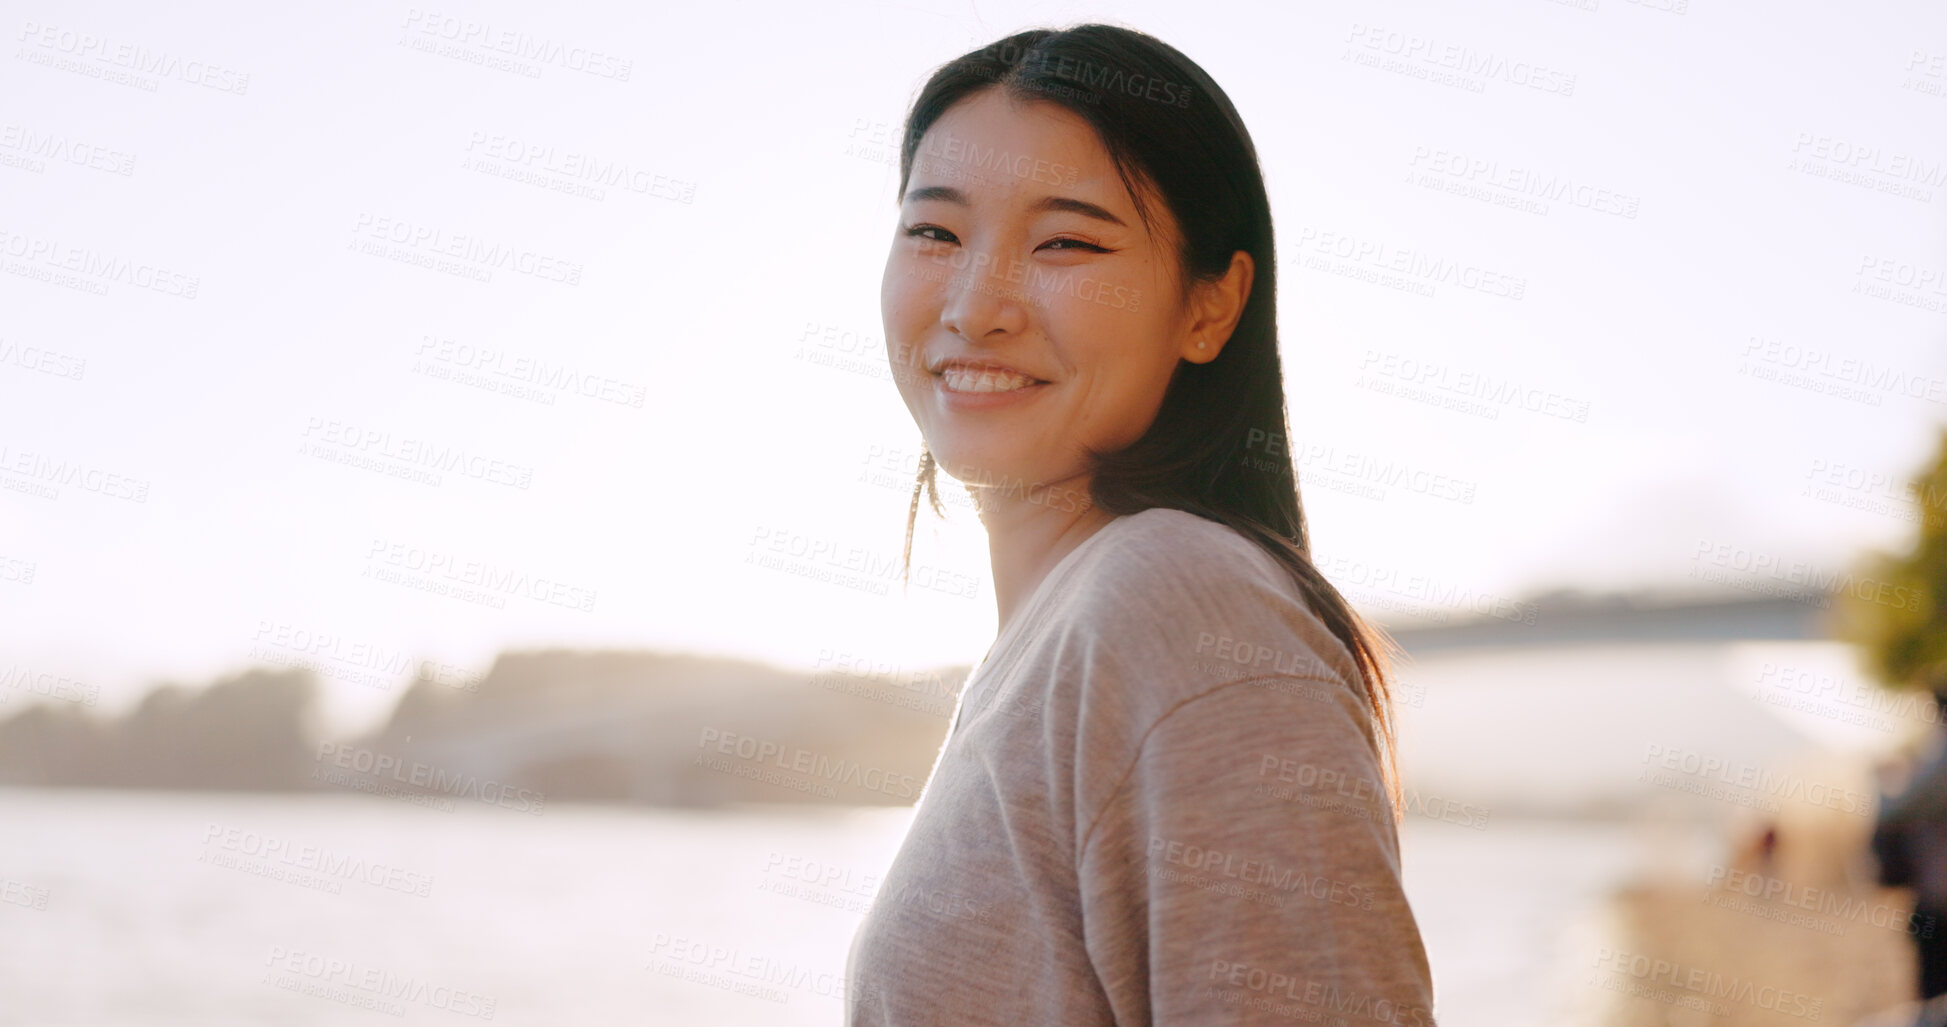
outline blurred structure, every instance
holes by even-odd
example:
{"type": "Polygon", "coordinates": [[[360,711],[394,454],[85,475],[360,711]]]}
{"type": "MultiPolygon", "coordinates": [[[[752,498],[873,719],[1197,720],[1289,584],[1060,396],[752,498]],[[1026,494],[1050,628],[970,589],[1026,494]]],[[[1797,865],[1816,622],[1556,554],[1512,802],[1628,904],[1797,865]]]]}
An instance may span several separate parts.
{"type": "Polygon", "coordinates": [[[1906,786],[1881,797],[1878,820],[1871,842],[1881,884],[1891,887],[1912,889],[1914,910],[1911,933],[1919,954],[1919,991],[1924,1000],[1947,995],[1947,930],[1943,930],[1943,919],[1947,917],[1947,733],[1937,727],[1926,739],[1917,757],[1918,766],[1897,772],[1908,779],[1906,786]]]}

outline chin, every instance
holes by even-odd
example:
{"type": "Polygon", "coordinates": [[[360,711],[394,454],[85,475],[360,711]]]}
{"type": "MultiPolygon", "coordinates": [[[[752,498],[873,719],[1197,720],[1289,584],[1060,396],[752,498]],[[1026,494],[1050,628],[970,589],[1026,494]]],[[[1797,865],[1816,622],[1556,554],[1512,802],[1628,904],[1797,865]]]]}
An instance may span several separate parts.
{"type": "Polygon", "coordinates": [[[1001,482],[1022,480],[1024,476],[1013,471],[1020,465],[1018,461],[979,454],[942,453],[935,451],[935,458],[940,470],[961,483],[976,486],[1001,482]]]}

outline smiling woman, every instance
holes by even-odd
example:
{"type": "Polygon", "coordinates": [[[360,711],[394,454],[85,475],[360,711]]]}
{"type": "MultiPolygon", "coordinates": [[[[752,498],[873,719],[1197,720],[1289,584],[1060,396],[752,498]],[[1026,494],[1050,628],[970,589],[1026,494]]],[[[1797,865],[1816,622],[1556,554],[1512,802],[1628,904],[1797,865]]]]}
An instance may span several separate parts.
{"type": "Polygon", "coordinates": [[[940,513],[937,469],[966,484],[988,534],[1001,630],[961,692],[959,710],[900,849],[847,956],[850,1025],[1283,1023],[1288,1020],[1432,1024],[1431,972],[1401,882],[1396,827],[1401,813],[1383,643],[1314,567],[1292,466],[1275,316],[1275,263],[1269,201],[1250,137],[1224,93],[1184,54],[1135,30],[1095,24],[1018,33],[935,71],[908,113],[901,151],[900,213],[881,287],[892,376],[924,439],[905,543],[923,491],[940,513]]]}

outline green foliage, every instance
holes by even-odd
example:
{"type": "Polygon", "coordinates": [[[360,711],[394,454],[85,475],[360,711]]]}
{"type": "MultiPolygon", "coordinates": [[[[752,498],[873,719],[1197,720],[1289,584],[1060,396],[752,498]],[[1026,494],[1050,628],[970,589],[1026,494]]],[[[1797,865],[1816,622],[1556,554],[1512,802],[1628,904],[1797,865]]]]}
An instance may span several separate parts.
{"type": "Polygon", "coordinates": [[[1929,691],[1947,696],[1947,569],[1947,430],[1942,431],[1929,467],[1912,482],[1910,496],[1918,513],[1917,532],[1905,553],[1869,553],[1855,577],[1885,588],[1851,588],[1839,596],[1839,635],[1860,646],[1867,670],[1888,687],[1929,691]]]}

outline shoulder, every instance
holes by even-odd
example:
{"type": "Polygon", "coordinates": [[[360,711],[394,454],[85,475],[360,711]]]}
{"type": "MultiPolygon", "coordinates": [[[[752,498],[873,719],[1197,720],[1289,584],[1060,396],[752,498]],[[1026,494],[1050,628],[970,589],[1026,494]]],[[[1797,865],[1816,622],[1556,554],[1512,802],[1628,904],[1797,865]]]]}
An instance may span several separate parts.
{"type": "Polygon", "coordinates": [[[1243,585],[1281,586],[1287,576],[1279,563],[1259,545],[1230,526],[1182,510],[1157,507],[1124,518],[1110,526],[1115,530],[1094,555],[1100,580],[1130,587],[1170,585],[1191,588],[1196,595],[1243,585]]]}
{"type": "Polygon", "coordinates": [[[1065,598],[1053,626],[1076,644],[1096,650],[1090,665],[1114,673],[1119,688],[1152,691],[1157,702],[1172,706],[1215,686],[1255,679],[1310,680],[1358,688],[1361,678],[1350,652],[1315,613],[1285,564],[1252,539],[1225,524],[1177,509],[1153,508],[1113,521],[1064,585],[1065,598]]]}
{"type": "Polygon", "coordinates": [[[1286,765],[1324,768],[1357,780],[1379,780],[1380,740],[1368,706],[1366,682],[1349,650],[1316,614],[1284,563],[1255,541],[1231,527],[1177,509],[1150,509],[1112,523],[1063,584],[1069,595],[1056,604],[1046,638],[1060,675],[1057,710],[1073,718],[1078,851],[1085,851],[1098,820],[1120,794],[1143,807],[1176,803],[1222,808],[1239,794],[1222,777],[1235,771],[1254,784],[1286,765]]]}

